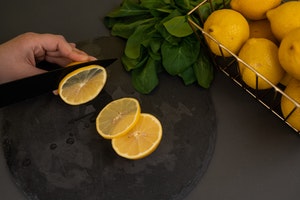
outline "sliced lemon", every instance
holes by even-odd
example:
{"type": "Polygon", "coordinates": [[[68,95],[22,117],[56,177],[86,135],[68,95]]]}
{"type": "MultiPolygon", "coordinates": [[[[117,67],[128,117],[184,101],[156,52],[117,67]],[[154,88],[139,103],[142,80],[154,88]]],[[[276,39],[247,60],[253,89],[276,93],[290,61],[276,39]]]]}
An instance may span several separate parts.
{"type": "Polygon", "coordinates": [[[140,159],[145,157],[151,154],[159,145],[162,138],[162,127],[160,122],[155,116],[146,113],[142,113],[136,125],[128,132],[124,135],[119,137],[112,138],[112,146],[116,153],[121,156],[128,159],[140,159]]]}
{"type": "Polygon", "coordinates": [[[103,88],[106,82],[107,76],[106,70],[102,66],[96,65],[91,65],[89,66],[80,68],[68,74],[60,81],[58,89],[58,93],[62,100],[68,104],[73,105],[77,105],[85,103],[95,98],[100,92],[103,88]]]}
{"type": "Polygon", "coordinates": [[[108,104],[101,110],[96,119],[96,127],[99,134],[103,137],[107,139],[111,139],[125,134],[138,122],[141,112],[140,104],[137,99],[133,98],[122,98],[113,101],[108,104]]]}

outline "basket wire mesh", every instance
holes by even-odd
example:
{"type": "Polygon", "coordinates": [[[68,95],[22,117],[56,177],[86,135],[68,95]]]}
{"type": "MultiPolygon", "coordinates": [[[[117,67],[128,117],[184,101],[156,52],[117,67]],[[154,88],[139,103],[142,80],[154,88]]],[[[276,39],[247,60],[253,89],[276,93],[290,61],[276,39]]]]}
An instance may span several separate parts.
{"type": "MultiPolygon", "coordinates": [[[[223,45],[203,29],[203,27],[192,19],[194,18],[191,16],[200,12],[199,8],[205,4],[210,4],[211,11],[214,11],[212,0],[204,0],[201,2],[188,13],[188,21],[190,25],[197,37],[201,40],[201,34],[211,40],[217,44],[220,50],[222,56],[216,56],[211,52],[213,63],[217,68],[221,70],[224,74],[232,80],[258,101],[265,107],[273,113],[285,123],[289,126],[300,135],[300,131],[287,122],[288,118],[298,109],[300,109],[300,104],[284,92],[285,86],[280,84],[275,85],[262,75],[258,72],[252,67],[223,45]],[[244,83],[241,77],[239,70],[238,63],[241,63],[255,74],[256,80],[256,89],[251,88],[244,83]],[[284,117],[281,111],[280,103],[282,96],[285,96],[289,101],[293,103],[293,108],[288,115],[284,117]],[[263,90],[258,89],[258,81],[260,78],[269,84],[271,88],[263,90]],[[230,53],[231,57],[225,57],[224,52],[230,53]]],[[[226,6],[223,0],[224,7],[226,6]]]]}

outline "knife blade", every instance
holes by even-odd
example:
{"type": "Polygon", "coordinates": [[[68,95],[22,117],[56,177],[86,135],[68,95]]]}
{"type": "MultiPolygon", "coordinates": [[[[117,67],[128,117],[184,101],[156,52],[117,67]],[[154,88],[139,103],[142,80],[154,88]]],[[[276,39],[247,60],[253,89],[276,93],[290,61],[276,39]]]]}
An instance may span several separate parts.
{"type": "MultiPolygon", "coordinates": [[[[0,107],[2,107],[28,99],[57,89],[60,81],[64,76],[73,71],[82,67],[90,65],[100,65],[106,68],[118,59],[114,58],[113,59],[109,59],[90,61],[77,64],[67,67],[62,67],[37,75],[32,76],[17,80],[1,84],[0,85],[0,95],[1,93],[0,102],[0,107]]],[[[40,68],[50,68],[45,65],[40,68]]]]}

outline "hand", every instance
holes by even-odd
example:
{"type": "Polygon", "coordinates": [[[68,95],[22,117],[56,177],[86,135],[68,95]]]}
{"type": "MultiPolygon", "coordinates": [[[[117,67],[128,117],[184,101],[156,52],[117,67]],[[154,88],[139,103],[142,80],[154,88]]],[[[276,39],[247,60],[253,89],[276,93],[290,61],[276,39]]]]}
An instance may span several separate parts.
{"type": "Polygon", "coordinates": [[[86,61],[95,60],[95,58],[76,48],[74,43],[68,43],[63,36],[50,34],[25,33],[18,36],[7,42],[0,45],[0,83],[2,83],[42,73],[46,72],[45,71],[36,67],[36,64],[40,61],[45,60],[57,64],[61,66],[65,66],[70,63],[74,61],[86,61]]]}

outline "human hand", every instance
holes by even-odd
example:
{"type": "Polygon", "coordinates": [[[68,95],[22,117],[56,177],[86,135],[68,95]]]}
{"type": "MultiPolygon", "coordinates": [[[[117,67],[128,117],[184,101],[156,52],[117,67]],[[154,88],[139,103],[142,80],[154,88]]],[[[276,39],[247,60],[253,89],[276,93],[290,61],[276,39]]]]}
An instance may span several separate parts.
{"type": "Polygon", "coordinates": [[[75,61],[87,61],[94,60],[97,59],[76,48],[75,43],[68,43],[63,36],[59,35],[30,33],[24,33],[0,45],[0,83],[8,82],[14,80],[46,72],[45,71],[36,67],[37,63],[43,60],[63,66],[75,61]]]}

